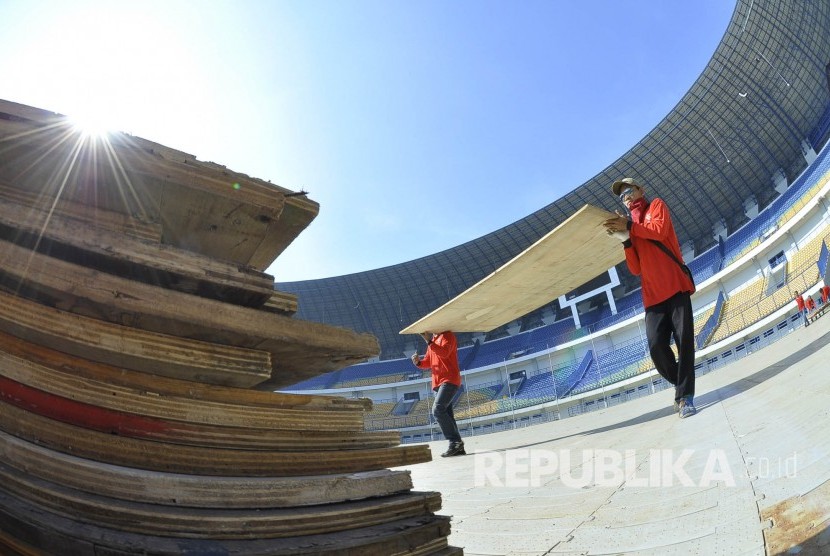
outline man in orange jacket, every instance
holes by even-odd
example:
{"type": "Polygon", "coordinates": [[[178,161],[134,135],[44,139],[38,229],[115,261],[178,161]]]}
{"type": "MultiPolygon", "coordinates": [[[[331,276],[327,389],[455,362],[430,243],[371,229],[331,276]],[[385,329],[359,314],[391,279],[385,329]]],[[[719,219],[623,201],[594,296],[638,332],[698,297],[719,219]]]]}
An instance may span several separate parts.
{"type": "Polygon", "coordinates": [[[794,295],[795,302],[796,302],[799,314],[801,314],[803,318],[804,325],[805,327],[809,325],[809,322],[807,316],[807,312],[805,302],[803,297],[797,290],[794,295]]]}
{"type": "Polygon", "coordinates": [[[675,387],[675,406],[681,419],[697,413],[693,403],[695,384],[695,344],[691,297],[695,287],[691,277],[685,272],[679,244],[667,205],[658,197],[649,202],[644,195],[644,188],[632,178],[625,178],[613,183],[612,190],[622,201],[631,215],[630,219],[620,215],[603,222],[609,234],[629,234],[623,242],[627,266],[632,273],[641,277],[646,333],[650,354],[658,373],[675,387]],[[672,336],[678,349],[679,358],[675,358],[671,345],[672,336]]]}
{"type": "Polygon", "coordinates": [[[444,436],[449,442],[449,448],[441,457],[448,457],[466,454],[459,430],[453,414],[452,401],[461,385],[461,376],[457,356],[457,339],[451,331],[446,331],[435,334],[428,332],[420,334],[427,343],[427,351],[422,360],[415,352],[411,358],[413,364],[422,369],[430,369],[432,376],[432,388],[436,393],[432,409],[433,414],[441,429],[444,436]]]}

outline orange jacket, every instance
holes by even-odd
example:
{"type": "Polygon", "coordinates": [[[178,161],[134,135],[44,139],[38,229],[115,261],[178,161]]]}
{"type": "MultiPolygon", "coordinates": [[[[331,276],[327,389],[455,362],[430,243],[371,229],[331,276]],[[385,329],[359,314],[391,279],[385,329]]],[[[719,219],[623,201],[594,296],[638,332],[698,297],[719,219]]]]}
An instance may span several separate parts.
{"type": "Polygon", "coordinates": [[[461,387],[461,378],[457,355],[457,339],[451,331],[446,331],[438,334],[434,334],[427,348],[426,354],[416,366],[423,369],[431,369],[432,375],[432,388],[436,389],[443,383],[448,382],[461,387]]]}
{"type": "Polygon", "coordinates": [[[682,270],[679,265],[657,246],[649,240],[653,239],[661,242],[671,250],[679,261],[683,262],[682,255],[667,205],[659,198],[651,201],[642,218],[642,222],[630,222],[629,227],[630,240],[624,243],[627,266],[633,274],[641,276],[643,304],[648,307],[658,304],[681,292],[694,292],[694,285],[682,270]]]}

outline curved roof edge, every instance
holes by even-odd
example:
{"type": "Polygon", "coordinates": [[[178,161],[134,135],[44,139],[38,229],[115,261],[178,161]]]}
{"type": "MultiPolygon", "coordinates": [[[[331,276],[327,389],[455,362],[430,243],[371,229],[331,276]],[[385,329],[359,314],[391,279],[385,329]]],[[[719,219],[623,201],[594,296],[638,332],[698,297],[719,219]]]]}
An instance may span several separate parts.
{"type": "Polygon", "coordinates": [[[623,155],[587,181],[546,206],[513,223],[455,247],[403,263],[336,277],[277,284],[279,289],[299,295],[299,318],[329,323],[375,334],[381,342],[383,357],[400,356],[408,341],[396,332],[469,287],[544,235],[587,203],[610,210],[618,208],[607,188],[615,179],[628,174],[646,183],[650,196],[663,198],[671,207],[680,243],[694,248],[696,255],[715,243],[714,229],[733,231],[746,222],[745,203],[749,201],[764,207],[779,194],[774,190],[774,176],[785,176],[789,181],[805,167],[804,151],[815,146],[808,139],[830,104],[828,69],[830,65],[830,1],[804,2],[797,0],[742,0],[737,3],[730,22],[711,59],[684,97],[652,130],[623,155]]]}

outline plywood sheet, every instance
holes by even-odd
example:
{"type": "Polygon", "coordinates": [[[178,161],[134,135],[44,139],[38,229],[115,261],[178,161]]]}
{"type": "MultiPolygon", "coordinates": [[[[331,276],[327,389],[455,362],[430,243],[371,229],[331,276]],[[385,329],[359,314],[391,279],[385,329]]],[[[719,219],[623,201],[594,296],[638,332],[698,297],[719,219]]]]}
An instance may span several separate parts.
{"type": "Polygon", "coordinates": [[[362,361],[379,353],[378,341],[374,336],[324,324],[290,318],[282,315],[227,303],[132,280],[52,257],[0,240],[0,279],[13,284],[22,279],[28,292],[33,296],[56,299],[52,303],[63,310],[113,323],[127,323],[133,328],[218,344],[265,351],[271,354],[271,379],[265,379],[271,389],[281,388],[362,361]]]}
{"type": "Polygon", "coordinates": [[[278,185],[237,172],[218,164],[197,160],[195,156],[134,136],[114,132],[107,137],[106,156],[93,156],[81,147],[70,121],[63,116],[0,100],[0,141],[3,145],[3,162],[0,166],[0,181],[35,199],[34,206],[70,215],[81,206],[80,215],[101,214],[107,226],[123,223],[137,237],[153,239],[215,259],[248,266],[264,271],[319,213],[319,205],[301,192],[293,192],[278,185]],[[56,174],[61,176],[61,190],[54,187],[56,174]],[[66,160],[75,161],[68,168],[66,160]]]}
{"type": "Polygon", "coordinates": [[[615,214],[590,205],[586,205],[568,219],[500,268],[434,311],[402,330],[401,335],[426,331],[486,332],[520,317],[569,292],[624,260],[624,252],[619,240],[607,234],[601,223],[615,214]]]}

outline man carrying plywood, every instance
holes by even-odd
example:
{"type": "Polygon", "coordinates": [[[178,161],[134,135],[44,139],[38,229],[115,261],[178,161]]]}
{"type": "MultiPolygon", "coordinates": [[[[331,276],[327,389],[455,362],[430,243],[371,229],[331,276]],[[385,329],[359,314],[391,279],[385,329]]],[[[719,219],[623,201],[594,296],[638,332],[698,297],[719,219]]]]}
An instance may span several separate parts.
{"type": "Polygon", "coordinates": [[[656,369],[662,377],[675,386],[675,407],[681,419],[697,413],[693,403],[695,383],[695,343],[691,296],[695,289],[691,273],[683,262],[678,241],[667,205],[658,197],[649,202],[644,195],[644,188],[632,178],[625,178],[613,183],[612,190],[621,200],[629,212],[631,219],[620,214],[605,221],[604,225],[609,234],[628,234],[623,243],[627,266],[632,273],[641,277],[643,302],[645,309],[645,325],[650,354],[656,369]],[[675,358],[671,345],[672,336],[677,346],[679,358],[675,358]]]}

